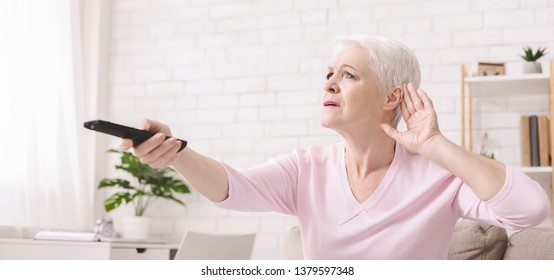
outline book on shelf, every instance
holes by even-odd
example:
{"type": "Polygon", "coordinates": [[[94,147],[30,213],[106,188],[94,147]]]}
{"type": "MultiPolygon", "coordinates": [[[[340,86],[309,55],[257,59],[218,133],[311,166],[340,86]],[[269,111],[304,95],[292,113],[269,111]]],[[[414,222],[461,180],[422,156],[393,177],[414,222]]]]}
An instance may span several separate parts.
{"type": "Polygon", "coordinates": [[[547,116],[539,116],[535,115],[527,116],[523,115],[520,119],[520,139],[521,161],[521,166],[551,166],[550,141],[549,121],[547,116]]]}
{"type": "Polygon", "coordinates": [[[520,119],[520,136],[521,166],[531,166],[531,162],[530,139],[529,120],[529,116],[523,115],[520,119]]]}
{"type": "Polygon", "coordinates": [[[549,121],[547,116],[538,116],[538,128],[539,150],[539,158],[540,166],[550,166],[550,144],[549,125],[549,121]]]}
{"type": "Polygon", "coordinates": [[[535,115],[531,115],[529,118],[530,135],[530,139],[531,161],[531,166],[540,166],[540,160],[539,156],[540,154],[539,150],[538,129],[538,117],[535,115]]]}

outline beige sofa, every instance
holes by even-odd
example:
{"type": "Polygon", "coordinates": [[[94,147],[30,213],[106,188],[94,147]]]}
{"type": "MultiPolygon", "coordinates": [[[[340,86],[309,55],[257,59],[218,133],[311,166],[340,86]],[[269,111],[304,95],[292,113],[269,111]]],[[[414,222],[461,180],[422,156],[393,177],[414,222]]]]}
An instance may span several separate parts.
{"type": "MultiPolygon", "coordinates": [[[[506,230],[498,227],[469,220],[462,219],[457,222],[454,232],[448,256],[448,259],[457,260],[498,260],[502,259],[509,260],[533,259],[554,260],[554,228],[531,228],[517,232],[508,237],[506,230]]],[[[281,259],[303,259],[300,231],[298,227],[293,227],[286,235],[282,242],[281,259]]]]}

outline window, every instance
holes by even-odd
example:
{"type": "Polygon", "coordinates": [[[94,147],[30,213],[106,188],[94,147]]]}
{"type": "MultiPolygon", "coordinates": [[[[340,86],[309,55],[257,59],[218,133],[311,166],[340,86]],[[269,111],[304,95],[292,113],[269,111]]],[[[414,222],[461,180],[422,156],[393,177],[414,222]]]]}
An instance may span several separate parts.
{"type": "Polygon", "coordinates": [[[2,157],[0,164],[0,225],[9,226],[66,229],[82,229],[91,227],[93,187],[89,182],[91,154],[86,148],[91,146],[80,138],[81,121],[83,92],[81,84],[78,44],[79,37],[78,12],[78,1],[64,0],[2,0],[0,4],[0,118],[1,122],[0,153],[2,157]]]}

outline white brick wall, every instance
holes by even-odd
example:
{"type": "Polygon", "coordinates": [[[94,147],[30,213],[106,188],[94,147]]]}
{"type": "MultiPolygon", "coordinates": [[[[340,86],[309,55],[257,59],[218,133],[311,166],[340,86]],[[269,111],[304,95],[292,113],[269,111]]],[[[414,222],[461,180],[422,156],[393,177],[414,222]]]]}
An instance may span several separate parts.
{"type": "MultiPolygon", "coordinates": [[[[336,0],[316,1],[268,0],[248,1],[150,0],[114,0],[112,13],[110,69],[110,119],[137,126],[143,117],[153,117],[170,125],[175,134],[189,140],[191,146],[202,152],[233,165],[245,167],[264,162],[273,156],[311,145],[323,145],[340,140],[336,134],[318,126],[318,110],[325,70],[331,56],[333,37],[353,33],[388,36],[401,40],[417,53],[422,67],[422,86],[435,101],[441,128],[446,136],[460,143],[460,65],[480,60],[506,61],[508,73],[521,73],[519,56],[522,45],[554,47],[554,1],[540,0],[457,0],[354,1],[336,0]]],[[[258,232],[254,258],[277,258],[281,236],[296,222],[294,218],[272,213],[239,213],[219,209],[195,193],[186,197],[187,209],[158,201],[148,214],[154,218],[152,232],[161,237],[178,239],[187,230],[223,233],[258,232]]],[[[485,100],[475,107],[476,140],[485,130],[502,145],[501,159],[514,164],[519,160],[517,128],[519,113],[546,112],[546,102],[532,98],[485,100]]],[[[124,212],[117,210],[115,217],[124,212]]]]}

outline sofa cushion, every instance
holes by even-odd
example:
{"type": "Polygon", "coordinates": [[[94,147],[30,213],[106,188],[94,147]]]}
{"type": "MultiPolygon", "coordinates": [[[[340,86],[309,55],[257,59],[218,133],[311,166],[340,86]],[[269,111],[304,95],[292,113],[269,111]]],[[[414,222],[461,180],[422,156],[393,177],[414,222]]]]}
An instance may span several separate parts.
{"type": "Polygon", "coordinates": [[[531,228],[518,232],[510,236],[507,248],[503,259],[514,260],[521,260],[525,259],[536,260],[554,260],[554,228],[531,228]]]}
{"type": "Polygon", "coordinates": [[[466,219],[460,219],[456,224],[448,255],[448,259],[457,260],[499,260],[503,258],[507,246],[508,238],[506,230],[498,227],[487,224],[466,219]]]}

